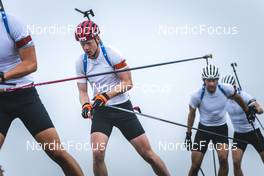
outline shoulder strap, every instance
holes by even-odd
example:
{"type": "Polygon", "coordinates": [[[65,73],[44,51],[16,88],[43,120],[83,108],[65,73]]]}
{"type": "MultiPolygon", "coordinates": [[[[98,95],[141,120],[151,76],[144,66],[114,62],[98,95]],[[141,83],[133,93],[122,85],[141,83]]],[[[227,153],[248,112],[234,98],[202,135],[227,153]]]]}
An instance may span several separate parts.
{"type": "MultiPolygon", "coordinates": [[[[200,105],[202,101],[205,94],[205,85],[203,85],[202,91],[200,97],[200,101],[199,105],[200,105]]],[[[218,87],[221,92],[227,97],[228,97],[222,86],[218,84],[218,87]]]]}
{"type": "Polygon", "coordinates": [[[218,84],[218,87],[221,92],[228,98],[228,97],[225,91],[222,86],[218,84]]]}
{"type": "MultiPolygon", "coordinates": [[[[101,40],[99,44],[103,54],[106,61],[109,65],[110,66],[114,69],[114,67],[110,61],[109,57],[108,56],[105,48],[102,42],[101,40]]],[[[85,75],[87,75],[87,69],[88,59],[87,54],[84,54],[83,61],[83,66],[85,75]]]]}
{"type": "Polygon", "coordinates": [[[1,11],[2,19],[4,23],[5,28],[8,34],[10,35],[10,31],[8,23],[7,17],[4,11],[1,11]]]}
{"type": "Polygon", "coordinates": [[[102,41],[100,39],[100,43],[99,44],[105,59],[109,65],[109,67],[110,65],[113,69],[114,67],[110,61],[109,57],[108,56],[105,48],[102,41]]]}
{"type": "Polygon", "coordinates": [[[1,14],[4,25],[7,32],[12,40],[14,41],[13,37],[11,35],[9,26],[7,16],[5,12],[3,11],[1,11],[1,14]]]}
{"type": "Polygon", "coordinates": [[[203,98],[205,93],[205,86],[203,85],[201,94],[200,99],[201,102],[203,98]]]}
{"type": "Polygon", "coordinates": [[[198,108],[200,106],[204,97],[205,93],[205,85],[203,85],[202,90],[200,97],[200,101],[198,105],[198,108]]]}
{"type": "Polygon", "coordinates": [[[87,67],[88,59],[87,54],[84,54],[83,59],[83,67],[85,75],[87,75],[87,67]]]}

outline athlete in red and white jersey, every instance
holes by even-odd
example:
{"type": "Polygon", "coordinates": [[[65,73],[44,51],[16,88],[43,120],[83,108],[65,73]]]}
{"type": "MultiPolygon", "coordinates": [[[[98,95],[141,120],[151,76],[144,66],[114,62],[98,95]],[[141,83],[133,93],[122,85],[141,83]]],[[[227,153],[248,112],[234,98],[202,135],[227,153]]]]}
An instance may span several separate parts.
{"type": "MultiPolygon", "coordinates": [[[[105,57],[103,53],[101,47],[97,48],[100,50],[99,54],[97,58],[98,59],[87,59],[87,70],[85,73],[84,68],[84,61],[83,61],[86,54],[82,54],[78,59],[76,63],[76,67],[77,75],[79,76],[83,76],[86,74],[90,74],[88,75],[99,73],[110,71],[123,69],[128,68],[126,61],[121,55],[119,52],[110,47],[105,47],[107,55],[109,59],[109,64],[105,57]]],[[[116,74],[108,74],[106,75],[98,76],[85,79],[78,80],[78,83],[83,83],[87,84],[88,81],[91,85],[93,89],[94,96],[95,96],[100,93],[107,92],[108,92],[115,87],[115,86],[120,85],[121,81],[116,74]]],[[[129,96],[128,92],[124,92],[124,93],[116,95],[107,101],[106,105],[111,105],[120,104],[125,102],[129,100],[129,96]]]]}
{"type": "MultiPolygon", "coordinates": [[[[17,18],[11,15],[7,15],[8,23],[8,29],[3,19],[4,18],[0,18],[1,23],[0,26],[1,33],[0,34],[0,49],[1,47],[0,54],[0,72],[1,72],[0,76],[1,82],[9,83],[13,83],[18,86],[33,83],[33,77],[30,75],[32,71],[36,71],[36,63],[32,61],[34,59],[30,57],[27,61],[22,62],[23,57],[20,57],[21,54],[27,54],[21,51],[28,50],[34,48],[34,45],[28,29],[26,25],[22,24],[17,18]],[[27,65],[27,67],[24,66],[27,65]]],[[[11,85],[8,86],[4,85],[0,85],[0,89],[4,88],[11,87],[11,85]]]]}
{"type": "MultiPolygon", "coordinates": [[[[155,173],[160,176],[166,176],[170,175],[164,163],[152,150],[144,130],[135,114],[133,114],[113,109],[106,105],[111,105],[133,111],[133,108],[127,92],[132,88],[132,80],[131,73],[129,71],[120,73],[103,75],[86,79],[79,80],[78,85],[80,101],[82,105],[82,114],[84,118],[92,118],[91,135],[91,140],[92,146],[101,146],[93,150],[93,166],[95,176],[106,176],[108,175],[106,166],[104,160],[106,147],[113,128],[113,127],[117,127],[136,150],[152,167],[155,173]],[[91,84],[94,94],[92,100],[88,95],[88,88],[87,83],[91,84]]],[[[87,20],[78,25],[75,35],[77,41],[79,41],[85,53],[79,57],[76,63],[76,71],[78,76],[82,76],[128,68],[126,61],[119,53],[110,47],[105,47],[99,37],[100,32],[98,27],[94,22],[87,20]]]]}
{"type": "MultiPolygon", "coordinates": [[[[44,150],[52,160],[54,160],[62,169],[65,175],[70,176],[82,176],[84,175],[76,161],[62,148],[59,137],[49,116],[45,108],[40,99],[36,89],[32,87],[33,88],[22,89],[10,92],[0,92],[0,147],[3,145],[5,138],[10,126],[14,119],[19,118],[38,143],[42,144],[44,150]],[[47,147],[52,143],[54,143],[59,147],[51,148],[47,147]]],[[[35,51],[35,47],[27,27],[17,19],[17,17],[11,15],[7,15],[1,11],[0,26],[0,89],[16,86],[26,85],[33,83],[33,79],[30,73],[37,71],[37,60],[35,51]]]]}

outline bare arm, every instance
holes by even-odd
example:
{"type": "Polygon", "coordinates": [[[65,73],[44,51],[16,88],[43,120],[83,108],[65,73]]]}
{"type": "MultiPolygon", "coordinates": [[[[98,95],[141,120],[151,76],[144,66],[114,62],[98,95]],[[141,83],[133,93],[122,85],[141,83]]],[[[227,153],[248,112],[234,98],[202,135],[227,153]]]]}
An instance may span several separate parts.
{"type": "Polygon", "coordinates": [[[233,100],[237,102],[244,111],[244,112],[248,112],[248,107],[247,106],[244,102],[241,96],[237,94],[231,98],[233,99],[233,100]]]}
{"type": "MultiPolygon", "coordinates": [[[[194,122],[196,115],[196,109],[193,109],[190,105],[189,107],[189,111],[187,125],[189,127],[193,127],[194,122]]],[[[190,133],[191,133],[192,128],[191,130],[191,128],[187,128],[187,132],[190,133]]]]}
{"type": "Polygon", "coordinates": [[[256,107],[257,113],[258,114],[263,114],[263,109],[260,104],[256,101],[255,102],[254,101],[252,105],[256,107]]]}
{"type": "Polygon", "coordinates": [[[19,64],[14,68],[4,74],[5,80],[8,80],[21,77],[29,74],[36,71],[37,69],[37,62],[35,48],[36,47],[32,46],[30,47],[18,49],[20,50],[18,52],[21,59],[21,63],[19,64]]]}
{"type": "Polygon", "coordinates": [[[84,103],[90,102],[90,100],[88,94],[88,87],[86,83],[77,83],[78,88],[79,92],[79,100],[82,106],[84,103]]]}
{"type": "Polygon", "coordinates": [[[121,84],[118,85],[114,87],[108,92],[107,93],[107,94],[109,97],[110,98],[114,97],[127,91],[131,89],[132,89],[133,85],[131,73],[130,71],[126,71],[128,72],[123,72],[118,74],[119,79],[121,80],[121,84]]]}

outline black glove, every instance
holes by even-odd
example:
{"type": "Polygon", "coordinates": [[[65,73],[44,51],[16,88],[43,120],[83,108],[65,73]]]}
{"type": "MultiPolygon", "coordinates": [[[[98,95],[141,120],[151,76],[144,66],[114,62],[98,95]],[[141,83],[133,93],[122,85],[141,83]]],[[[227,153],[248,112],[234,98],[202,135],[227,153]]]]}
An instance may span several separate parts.
{"type": "Polygon", "coordinates": [[[94,110],[95,109],[99,107],[104,106],[110,98],[109,97],[106,93],[104,93],[100,94],[97,95],[93,98],[94,102],[92,106],[94,110]]]}
{"type": "Polygon", "coordinates": [[[82,107],[82,114],[83,118],[86,118],[84,119],[91,117],[92,117],[92,105],[89,103],[84,103],[82,107]]]}
{"type": "Polygon", "coordinates": [[[142,112],[140,107],[139,106],[135,106],[134,108],[133,106],[133,111],[135,111],[141,114],[142,112]]]}
{"type": "Polygon", "coordinates": [[[5,72],[0,72],[0,83],[4,83],[5,82],[4,73],[5,72]]]}
{"type": "Polygon", "coordinates": [[[184,142],[187,149],[189,152],[192,148],[192,138],[191,140],[192,133],[190,132],[191,133],[187,132],[186,131],[186,135],[185,142],[184,142]]]}
{"type": "Polygon", "coordinates": [[[249,123],[253,123],[255,121],[256,117],[256,113],[257,111],[255,107],[251,106],[247,109],[249,110],[246,112],[247,119],[249,123]]]}
{"type": "Polygon", "coordinates": [[[257,110],[256,106],[249,106],[248,109],[249,112],[250,110],[251,114],[257,114],[258,111],[257,110]]]}

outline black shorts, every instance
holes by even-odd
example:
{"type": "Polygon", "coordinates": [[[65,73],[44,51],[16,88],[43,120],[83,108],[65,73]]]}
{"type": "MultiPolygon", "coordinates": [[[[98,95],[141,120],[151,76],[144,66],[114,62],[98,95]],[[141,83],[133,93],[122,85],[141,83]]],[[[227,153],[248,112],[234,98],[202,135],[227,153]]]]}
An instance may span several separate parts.
{"type": "MultiPolygon", "coordinates": [[[[192,151],[197,151],[201,152],[205,154],[208,148],[208,144],[210,143],[211,139],[215,147],[216,147],[217,144],[229,144],[229,142],[227,138],[218,136],[204,132],[200,131],[197,131],[194,141],[192,151]]],[[[226,124],[219,126],[206,126],[199,123],[198,129],[206,130],[211,132],[226,136],[228,136],[228,128],[227,124],[226,124]]]]}
{"type": "Polygon", "coordinates": [[[242,142],[237,141],[236,139],[241,140],[247,141],[249,144],[253,145],[254,148],[260,153],[264,151],[264,138],[262,134],[261,133],[260,129],[256,129],[256,133],[253,131],[252,131],[245,133],[239,133],[235,132],[234,134],[234,138],[235,138],[233,142],[233,146],[232,147],[233,149],[238,148],[244,151],[246,150],[247,146],[247,144],[242,142]],[[258,137],[256,136],[258,135],[258,137]],[[257,135],[256,134],[257,132],[257,135]]]}
{"type": "Polygon", "coordinates": [[[40,132],[49,128],[55,127],[54,126],[44,106],[43,105],[35,88],[30,88],[26,89],[17,90],[12,92],[8,92],[0,93],[0,131],[5,137],[11,124],[14,119],[19,118],[23,123],[31,134],[34,136],[40,132]]]}
{"type": "MultiPolygon", "coordinates": [[[[100,132],[110,137],[112,130],[114,126],[118,128],[122,133],[128,141],[129,141],[145,133],[144,129],[143,128],[136,115],[131,113],[125,112],[108,107],[104,106],[106,107],[101,107],[96,110],[95,109],[94,115],[92,120],[91,133],[98,132],[100,132]]],[[[117,107],[133,111],[133,108],[130,100],[126,102],[118,105],[114,105],[117,107]]]]}

